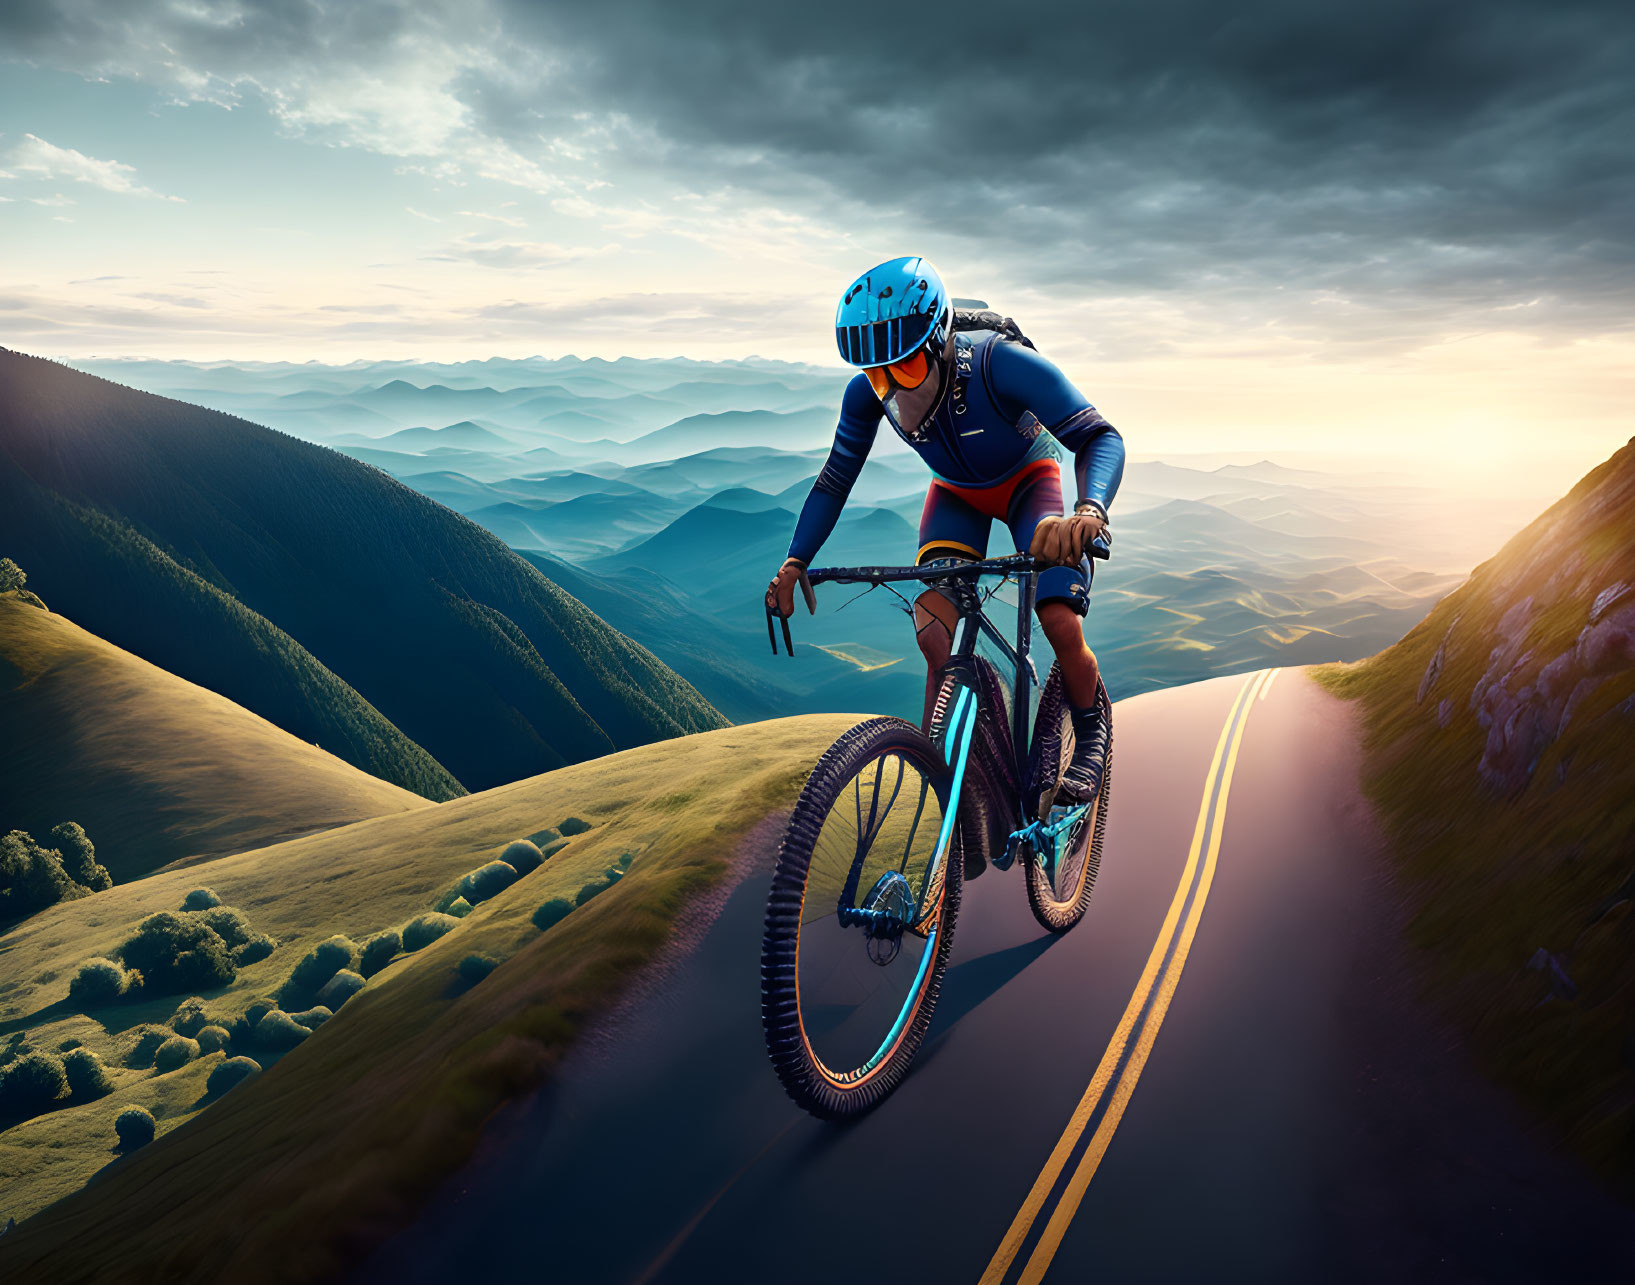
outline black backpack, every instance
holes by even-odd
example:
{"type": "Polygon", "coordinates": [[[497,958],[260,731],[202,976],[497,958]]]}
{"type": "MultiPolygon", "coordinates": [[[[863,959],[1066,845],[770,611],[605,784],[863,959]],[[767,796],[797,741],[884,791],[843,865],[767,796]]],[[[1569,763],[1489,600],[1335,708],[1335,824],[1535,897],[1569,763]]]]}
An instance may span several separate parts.
{"type": "Polygon", "coordinates": [[[953,313],[953,331],[957,333],[975,331],[993,331],[1010,340],[1036,350],[1035,345],[1025,335],[1014,320],[985,307],[981,306],[972,308],[954,308],[953,313]]]}

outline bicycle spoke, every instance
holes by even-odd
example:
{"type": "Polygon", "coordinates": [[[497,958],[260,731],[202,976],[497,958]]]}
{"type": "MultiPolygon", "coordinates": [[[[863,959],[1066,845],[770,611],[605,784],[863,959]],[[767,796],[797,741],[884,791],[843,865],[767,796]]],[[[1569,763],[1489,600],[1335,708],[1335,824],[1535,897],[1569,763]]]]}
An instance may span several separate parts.
{"type": "Polygon", "coordinates": [[[823,822],[809,863],[798,945],[798,984],[804,1034],[814,1056],[838,1078],[865,1073],[881,1054],[915,1002],[925,977],[922,965],[935,944],[926,934],[909,930],[922,909],[915,895],[934,866],[943,810],[924,770],[897,754],[881,754],[863,765],[850,779],[823,822]],[[855,910],[878,916],[875,920],[844,922],[855,910]]]}

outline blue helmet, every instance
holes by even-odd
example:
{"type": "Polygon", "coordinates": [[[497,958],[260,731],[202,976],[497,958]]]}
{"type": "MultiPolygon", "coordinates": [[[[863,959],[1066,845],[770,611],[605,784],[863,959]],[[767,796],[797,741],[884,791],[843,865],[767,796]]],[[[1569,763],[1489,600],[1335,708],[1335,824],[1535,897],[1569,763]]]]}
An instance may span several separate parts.
{"type": "Polygon", "coordinates": [[[836,336],[841,357],[851,366],[869,368],[898,362],[930,343],[933,353],[941,353],[952,326],[952,305],[939,274],[927,260],[917,257],[903,257],[878,265],[854,281],[844,293],[836,313],[836,336]]]}

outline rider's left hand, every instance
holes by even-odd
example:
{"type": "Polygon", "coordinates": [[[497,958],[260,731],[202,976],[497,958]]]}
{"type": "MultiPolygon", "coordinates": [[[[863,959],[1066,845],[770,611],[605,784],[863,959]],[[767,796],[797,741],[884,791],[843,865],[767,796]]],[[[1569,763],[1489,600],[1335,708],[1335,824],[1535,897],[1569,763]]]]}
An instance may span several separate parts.
{"type": "Polygon", "coordinates": [[[1105,522],[1100,515],[1093,513],[1081,513],[1064,517],[1048,516],[1039,521],[1028,550],[1033,557],[1058,565],[1077,566],[1085,556],[1085,551],[1104,528],[1105,522]]]}
{"type": "Polygon", "coordinates": [[[766,608],[773,614],[786,618],[794,613],[794,588],[799,587],[810,613],[815,615],[816,601],[814,589],[806,573],[806,564],[794,558],[788,558],[780,568],[778,573],[769,584],[765,596],[766,608]]]}

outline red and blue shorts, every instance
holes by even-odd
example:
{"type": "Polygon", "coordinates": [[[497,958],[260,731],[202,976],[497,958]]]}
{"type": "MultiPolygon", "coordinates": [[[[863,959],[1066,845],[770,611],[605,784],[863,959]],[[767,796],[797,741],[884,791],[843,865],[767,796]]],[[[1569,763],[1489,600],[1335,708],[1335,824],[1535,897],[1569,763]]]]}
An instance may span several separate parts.
{"type": "MultiPolygon", "coordinates": [[[[930,484],[921,516],[917,565],[941,557],[979,559],[986,556],[991,523],[998,519],[1007,525],[1017,552],[1028,550],[1037,524],[1047,515],[1064,516],[1064,507],[1060,468],[1055,459],[1038,459],[997,485],[981,488],[960,486],[937,479],[930,484]]],[[[1088,557],[1077,567],[1051,567],[1039,576],[1037,601],[1065,601],[1081,616],[1087,613],[1092,571],[1088,557]]]]}

